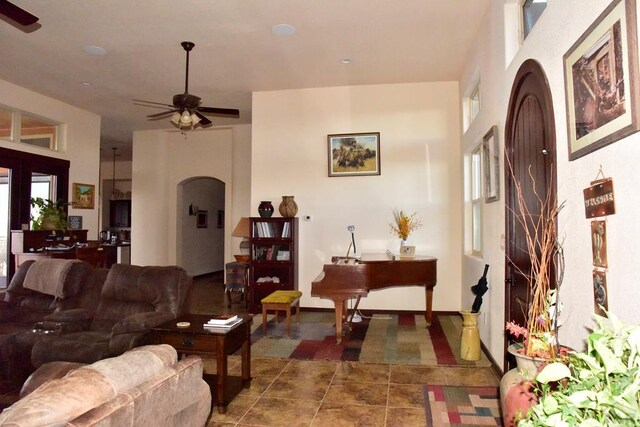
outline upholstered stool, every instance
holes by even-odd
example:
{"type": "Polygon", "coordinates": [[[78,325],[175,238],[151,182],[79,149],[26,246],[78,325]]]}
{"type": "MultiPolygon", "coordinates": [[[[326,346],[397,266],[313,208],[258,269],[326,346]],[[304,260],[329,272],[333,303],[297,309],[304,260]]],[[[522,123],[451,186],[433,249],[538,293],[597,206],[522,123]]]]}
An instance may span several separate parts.
{"type": "Polygon", "coordinates": [[[290,336],[291,322],[291,307],[296,306],[296,321],[299,325],[300,319],[299,312],[300,314],[300,297],[302,296],[302,292],[293,290],[277,290],[261,300],[262,308],[263,332],[266,337],[267,331],[267,310],[275,310],[276,321],[278,321],[278,311],[286,311],[287,331],[287,335],[290,336]]]}

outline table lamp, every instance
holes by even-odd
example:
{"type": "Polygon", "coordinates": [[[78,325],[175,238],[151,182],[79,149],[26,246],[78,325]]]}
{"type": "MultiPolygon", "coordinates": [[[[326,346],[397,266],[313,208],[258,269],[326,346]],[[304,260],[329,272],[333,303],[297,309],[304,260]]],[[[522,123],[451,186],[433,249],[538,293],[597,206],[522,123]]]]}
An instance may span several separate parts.
{"type": "Polygon", "coordinates": [[[250,223],[249,218],[245,217],[241,217],[238,223],[234,229],[232,233],[232,237],[242,237],[243,239],[239,246],[240,250],[240,254],[234,256],[238,262],[248,262],[249,258],[250,244],[249,240],[250,232],[250,223]]]}

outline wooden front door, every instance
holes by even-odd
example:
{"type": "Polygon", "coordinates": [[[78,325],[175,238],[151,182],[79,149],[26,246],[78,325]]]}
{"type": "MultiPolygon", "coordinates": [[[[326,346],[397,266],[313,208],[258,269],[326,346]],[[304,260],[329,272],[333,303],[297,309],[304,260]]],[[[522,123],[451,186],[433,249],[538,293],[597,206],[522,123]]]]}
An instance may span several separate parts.
{"type": "MultiPolygon", "coordinates": [[[[514,182],[520,183],[525,202],[530,212],[540,212],[539,200],[535,193],[543,197],[549,190],[555,200],[556,188],[556,151],[554,119],[551,96],[544,72],[535,60],[526,60],[517,73],[511,93],[505,131],[505,164],[506,228],[505,315],[506,321],[513,321],[525,327],[525,318],[528,305],[528,284],[526,278],[531,269],[531,265],[526,243],[524,230],[517,217],[517,202],[514,182]]],[[[505,370],[513,367],[514,362],[508,359],[506,348],[511,342],[509,336],[505,336],[505,370]]]]}

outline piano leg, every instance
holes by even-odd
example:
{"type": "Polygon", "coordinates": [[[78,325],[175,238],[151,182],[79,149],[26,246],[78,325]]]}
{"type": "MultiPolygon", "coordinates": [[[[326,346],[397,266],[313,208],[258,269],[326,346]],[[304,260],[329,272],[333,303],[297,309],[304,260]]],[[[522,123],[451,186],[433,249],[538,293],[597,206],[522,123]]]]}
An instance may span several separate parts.
{"type": "Polygon", "coordinates": [[[425,317],[426,325],[427,327],[431,326],[432,320],[432,305],[433,291],[433,287],[425,287],[426,308],[425,313],[425,317]]]}
{"type": "Polygon", "coordinates": [[[342,299],[343,300],[334,300],[335,310],[335,317],[336,339],[336,343],[339,344],[341,343],[342,335],[342,327],[344,319],[345,311],[346,300],[342,299]]]}

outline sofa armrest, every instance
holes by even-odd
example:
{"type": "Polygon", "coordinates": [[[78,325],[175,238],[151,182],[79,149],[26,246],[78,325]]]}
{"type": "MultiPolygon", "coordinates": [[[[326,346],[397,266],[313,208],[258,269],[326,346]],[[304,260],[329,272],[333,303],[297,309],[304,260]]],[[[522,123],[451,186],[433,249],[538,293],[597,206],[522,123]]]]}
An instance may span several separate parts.
{"type": "Polygon", "coordinates": [[[150,329],[175,318],[171,313],[163,312],[146,312],[144,313],[137,313],[126,317],[115,324],[112,329],[112,335],[132,333],[147,333],[150,329]]]}

